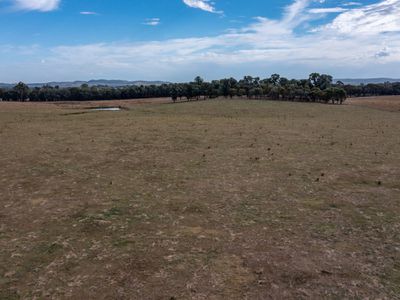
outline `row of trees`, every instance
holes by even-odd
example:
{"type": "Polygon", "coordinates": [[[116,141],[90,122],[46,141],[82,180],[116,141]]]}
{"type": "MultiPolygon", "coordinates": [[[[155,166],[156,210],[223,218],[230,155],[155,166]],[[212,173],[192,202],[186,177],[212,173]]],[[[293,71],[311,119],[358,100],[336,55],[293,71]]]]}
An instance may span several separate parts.
{"type": "Polygon", "coordinates": [[[193,82],[143,86],[128,86],[115,88],[106,86],[89,86],[85,84],[80,87],[66,88],[47,86],[31,89],[25,84],[21,82],[11,89],[0,89],[0,99],[7,101],[74,101],[97,100],[129,99],[163,97],[171,97],[173,101],[182,100],[193,100],[222,97],[245,97],[249,99],[263,99],[310,102],[341,103],[349,96],[383,95],[400,94],[400,83],[371,84],[358,86],[346,85],[340,82],[334,83],[331,75],[312,73],[308,79],[298,80],[294,79],[290,80],[277,74],[265,79],[257,77],[246,76],[240,80],[229,78],[207,82],[197,76],[193,82]]]}
{"type": "Polygon", "coordinates": [[[211,82],[204,82],[202,78],[196,77],[193,82],[185,84],[175,84],[172,88],[171,98],[175,101],[184,97],[188,99],[199,99],[202,95],[206,98],[227,97],[246,97],[249,99],[264,99],[294,101],[321,102],[343,103],[347,96],[345,90],[332,84],[332,76],[323,74],[313,73],[309,76],[309,79],[299,80],[294,79],[290,80],[274,73],[270,78],[264,79],[257,77],[246,76],[242,79],[238,81],[233,78],[215,80],[211,82]]]}
{"type": "Polygon", "coordinates": [[[337,82],[337,85],[344,89],[349,97],[360,97],[369,96],[392,95],[400,95],[400,82],[393,82],[395,83],[388,82],[377,84],[369,84],[363,85],[365,84],[357,85],[346,85],[340,82],[337,82]]]}

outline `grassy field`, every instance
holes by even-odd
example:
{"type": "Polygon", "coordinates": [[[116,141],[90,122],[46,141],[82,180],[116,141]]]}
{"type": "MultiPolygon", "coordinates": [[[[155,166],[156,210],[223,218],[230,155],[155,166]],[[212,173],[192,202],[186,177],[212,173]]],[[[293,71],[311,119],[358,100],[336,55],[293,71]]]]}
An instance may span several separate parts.
{"type": "Polygon", "coordinates": [[[84,109],[88,104],[29,104],[0,103],[0,299],[9,299],[235,299],[400,299],[400,113],[357,105],[333,105],[237,100],[214,100],[194,103],[165,104],[161,101],[140,105],[123,102],[128,109],[118,112],[90,112],[84,109]]]}

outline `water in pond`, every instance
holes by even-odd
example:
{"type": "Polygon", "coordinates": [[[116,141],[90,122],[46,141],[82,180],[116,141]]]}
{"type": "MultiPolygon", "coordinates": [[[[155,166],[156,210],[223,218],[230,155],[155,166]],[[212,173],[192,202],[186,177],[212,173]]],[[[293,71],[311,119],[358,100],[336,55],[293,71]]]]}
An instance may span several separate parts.
{"type": "Polygon", "coordinates": [[[118,107],[99,107],[97,108],[92,108],[89,110],[98,111],[119,111],[122,109],[118,107]]]}

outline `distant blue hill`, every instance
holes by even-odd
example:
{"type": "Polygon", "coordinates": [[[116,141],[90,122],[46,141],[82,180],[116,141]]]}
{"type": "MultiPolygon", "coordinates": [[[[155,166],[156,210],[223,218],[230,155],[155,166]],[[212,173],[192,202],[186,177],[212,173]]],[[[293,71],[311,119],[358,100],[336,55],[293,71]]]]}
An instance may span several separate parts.
{"type": "Polygon", "coordinates": [[[366,84],[376,84],[388,82],[400,82],[400,79],[386,78],[366,78],[364,79],[334,79],[334,82],[340,81],[344,83],[345,84],[357,85],[366,84]]]}
{"type": "MultiPolygon", "coordinates": [[[[56,87],[54,86],[58,86],[61,88],[75,87],[79,87],[83,84],[87,84],[90,86],[98,86],[119,87],[133,85],[137,86],[144,85],[142,86],[155,85],[159,85],[164,84],[169,82],[161,81],[142,81],[112,80],[98,79],[100,80],[78,81],[53,82],[41,83],[29,83],[28,86],[32,88],[46,86],[46,85],[56,87]]],[[[345,79],[334,79],[334,82],[340,81],[346,84],[350,84],[355,85],[375,83],[375,84],[389,82],[400,82],[400,79],[388,78],[367,78],[361,79],[353,78],[349,78],[345,79]]],[[[17,83],[0,83],[0,88],[12,88],[17,83]]]]}
{"type": "MultiPolygon", "coordinates": [[[[58,86],[61,88],[75,87],[79,87],[83,84],[87,84],[90,86],[100,86],[119,87],[133,85],[138,86],[142,85],[146,86],[151,85],[160,85],[168,82],[160,81],[137,81],[115,80],[107,80],[101,79],[99,80],[82,81],[62,82],[58,82],[36,83],[28,83],[27,85],[32,88],[46,86],[54,86],[52,87],[58,86]]],[[[14,86],[15,84],[4,83],[0,83],[0,88],[9,88],[14,86]]]]}

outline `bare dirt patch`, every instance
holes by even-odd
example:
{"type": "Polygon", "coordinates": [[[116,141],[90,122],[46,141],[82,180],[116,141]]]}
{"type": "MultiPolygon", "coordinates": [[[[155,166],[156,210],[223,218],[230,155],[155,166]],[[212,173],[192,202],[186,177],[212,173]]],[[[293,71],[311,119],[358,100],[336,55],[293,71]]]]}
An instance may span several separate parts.
{"type": "MultiPolygon", "coordinates": [[[[0,103],[0,298],[11,299],[83,299],[336,299],[396,299],[400,291],[400,183],[400,114],[352,105],[328,105],[261,101],[217,100],[166,106],[157,100],[152,104],[129,105],[130,109],[114,113],[93,112],[85,114],[70,114],[70,105],[0,103]]],[[[76,108],[86,107],[88,103],[77,103],[76,108]]]]}

